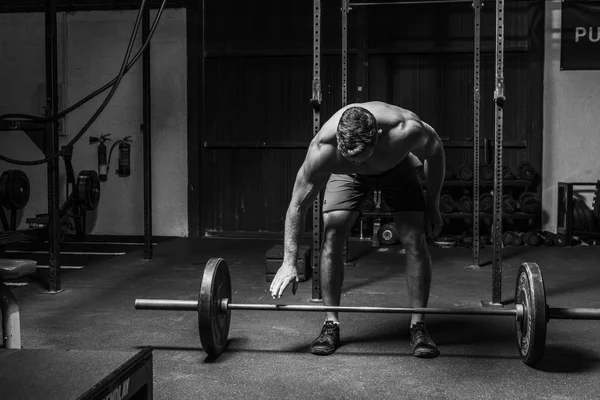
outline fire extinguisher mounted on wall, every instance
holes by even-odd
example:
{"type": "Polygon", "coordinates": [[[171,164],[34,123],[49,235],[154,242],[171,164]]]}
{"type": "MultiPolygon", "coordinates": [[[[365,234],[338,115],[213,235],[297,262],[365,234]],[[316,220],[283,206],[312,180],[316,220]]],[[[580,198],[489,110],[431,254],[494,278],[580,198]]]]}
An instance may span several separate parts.
{"type": "Polygon", "coordinates": [[[107,151],[106,143],[112,139],[108,138],[111,134],[106,134],[99,137],[94,137],[90,136],[89,141],[90,144],[99,143],[97,151],[98,159],[98,170],[99,180],[104,183],[107,179],[108,167],[107,151]]]}
{"type": "Polygon", "coordinates": [[[121,177],[127,177],[130,175],[131,153],[131,136],[127,136],[117,142],[119,146],[118,149],[118,167],[116,171],[116,174],[121,177]]]}

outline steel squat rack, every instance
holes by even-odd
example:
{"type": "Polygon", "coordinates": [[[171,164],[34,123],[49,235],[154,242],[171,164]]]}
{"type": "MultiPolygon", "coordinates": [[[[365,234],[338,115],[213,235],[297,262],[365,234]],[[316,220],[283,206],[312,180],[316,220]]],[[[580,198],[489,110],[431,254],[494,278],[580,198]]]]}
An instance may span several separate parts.
{"type": "MultiPolygon", "coordinates": [[[[493,191],[494,195],[492,239],[493,243],[492,284],[492,300],[483,305],[501,305],[502,265],[501,241],[502,223],[502,188],[503,110],[505,101],[504,84],[504,14],[505,0],[495,0],[496,6],[495,84],[494,99],[495,105],[494,174],[493,191]]],[[[347,91],[348,83],[347,75],[348,67],[348,15],[352,8],[362,6],[446,3],[471,3],[474,11],[474,79],[473,102],[474,106],[473,147],[473,199],[480,198],[480,175],[478,166],[480,162],[480,118],[481,22],[481,11],[484,0],[441,0],[370,2],[352,2],[348,0],[341,0],[342,43],[341,56],[342,86],[341,84],[342,106],[348,105],[347,91]]],[[[320,128],[320,105],[322,101],[321,82],[321,0],[313,0],[313,73],[312,88],[313,132],[316,136],[320,128]]],[[[319,256],[321,247],[321,198],[320,194],[313,203],[312,262],[313,277],[312,282],[312,301],[321,301],[319,256]]],[[[469,268],[480,268],[480,209],[479,202],[473,201],[473,258],[469,268]]]]}

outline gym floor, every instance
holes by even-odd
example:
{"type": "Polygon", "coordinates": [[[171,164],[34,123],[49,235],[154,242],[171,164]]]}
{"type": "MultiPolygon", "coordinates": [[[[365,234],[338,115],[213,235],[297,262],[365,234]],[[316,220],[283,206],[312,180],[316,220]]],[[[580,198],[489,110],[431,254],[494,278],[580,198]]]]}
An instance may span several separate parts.
{"type": "MultiPolygon", "coordinates": [[[[232,311],[229,347],[218,360],[208,360],[199,343],[196,312],[135,311],[135,298],[164,298],[197,300],[203,267],[209,258],[222,257],[230,264],[234,303],[310,303],[312,291],[311,281],[302,282],[295,297],[289,289],[280,301],[271,300],[265,278],[264,254],[276,240],[208,239],[173,239],[156,246],[153,261],[144,261],[141,248],[115,258],[96,260],[84,269],[62,270],[63,294],[47,295],[37,276],[29,277],[29,285],[11,287],[20,304],[23,348],[46,349],[117,350],[134,351],[150,345],[154,358],[154,399],[527,399],[597,399],[600,386],[600,321],[549,321],[545,357],[535,369],[521,363],[516,345],[514,319],[509,317],[429,315],[427,325],[442,354],[437,359],[417,359],[410,354],[408,329],[410,315],[374,314],[342,314],[341,321],[342,348],[328,358],[309,354],[308,345],[318,334],[325,316],[321,313],[232,311]]],[[[521,261],[536,261],[544,275],[548,305],[552,307],[599,307],[600,246],[555,247],[506,247],[503,264],[503,300],[510,302],[514,297],[516,273],[521,261]]],[[[404,270],[405,257],[398,246],[373,250],[368,243],[350,242],[350,262],[347,266],[342,305],[407,306],[404,270]]],[[[470,248],[431,248],[434,265],[430,307],[480,307],[482,300],[491,300],[491,267],[475,270],[463,267],[472,261],[470,248]]],[[[491,246],[482,250],[482,263],[491,260],[491,246]]]]}

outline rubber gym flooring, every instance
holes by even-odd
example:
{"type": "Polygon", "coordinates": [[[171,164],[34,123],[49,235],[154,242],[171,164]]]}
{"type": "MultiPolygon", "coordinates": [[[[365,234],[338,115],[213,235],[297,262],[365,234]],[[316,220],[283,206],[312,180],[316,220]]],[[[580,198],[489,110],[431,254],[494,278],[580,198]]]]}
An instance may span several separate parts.
{"type": "MultiPolygon", "coordinates": [[[[514,319],[509,317],[429,315],[426,323],[442,354],[436,359],[417,359],[410,354],[408,327],[410,315],[376,314],[342,314],[341,322],[342,347],[330,357],[314,356],[308,352],[308,345],[318,334],[324,318],[322,313],[232,311],[229,347],[217,360],[208,360],[199,343],[196,312],[144,311],[134,309],[135,298],[164,298],[197,300],[203,266],[210,257],[222,257],[228,262],[232,276],[234,303],[310,303],[312,288],[310,281],[302,282],[295,297],[288,291],[279,302],[270,298],[266,280],[264,254],[276,240],[210,239],[172,239],[155,246],[153,261],[144,261],[142,247],[127,250],[125,255],[86,260],[85,268],[62,270],[63,293],[49,296],[35,276],[28,278],[29,285],[11,287],[20,304],[23,348],[43,349],[110,350],[136,351],[150,345],[154,359],[154,399],[597,399],[600,386],[600,321],[549,321],[545,357],[535,369],[521,363],[516,345],[514,319]]],[[[600,269],[598,264],[600,246],[558,248],[506,247],[503,264],[503,300],[513,300],[517,269],[522,261],[536,261],[544,275],[548,304],[552,307],[600,307],[600,269]]],[[[404,272],[404,256],[396,246],[375,251],[367,244],[350,241],[350,262],[347,266],[342,305],[405,306],[407,302],[404,272]]],[[[446,249],[430,248],[435,265],[429,307],[480,307],[482,300],[491,300],[491,267],[475,270],[463,267],[472,261],[471,250],[463,248],[446,249]]],[[[482,262],[491,260],[491,246],[482,250],[482,262]]]]}

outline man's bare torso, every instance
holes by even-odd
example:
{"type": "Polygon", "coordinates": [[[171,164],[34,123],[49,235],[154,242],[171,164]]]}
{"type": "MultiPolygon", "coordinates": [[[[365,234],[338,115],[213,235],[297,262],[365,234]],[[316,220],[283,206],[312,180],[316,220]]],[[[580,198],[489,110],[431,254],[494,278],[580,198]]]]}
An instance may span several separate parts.
{"type": "Polygon", "coordinates": [[[308,157],[312,151],[318,151],[320,157],[324,157],[328,160],[323,163],[328,173],[345,174],[359,173],[365,175],[375,175],[380,174],[391,169],[399,163],[407,156],[414,157],[415,166],[420,162],[409,152],[414,146],[414,137],[415,130],[423,131],[431,128],[419,119],[417,115],[410,111],[396,106],[381,102],[368,102],[357,104],[351,104],[335,113],[323,126],[312,142],[308,157]],[[340,117],[345,109],[352,106],[360,106],[371,112],[377,121],[378,127],[382,132],[373,154],[364,164],[357,166],[343,157],[337,146],[336,132],[340,117]]]}

